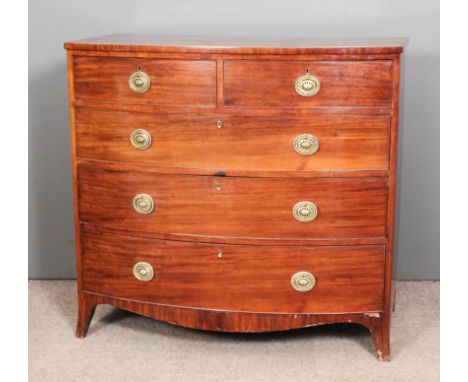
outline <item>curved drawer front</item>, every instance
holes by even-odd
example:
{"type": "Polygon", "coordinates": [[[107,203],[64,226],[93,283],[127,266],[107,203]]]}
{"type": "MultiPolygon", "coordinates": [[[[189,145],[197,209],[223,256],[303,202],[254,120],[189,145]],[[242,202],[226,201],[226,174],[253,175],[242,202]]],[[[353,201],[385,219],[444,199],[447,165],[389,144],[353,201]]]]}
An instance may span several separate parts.
{"type": "Polygon", "coordinates": [[[332,107],[391,107],[392,91],[392,60],[362,61],[235,61],[224,61],[224,98],[226,106],[252,107],[297,108],[332,107]],[[305,81],[304,90],[312,90],[308,95],[296,87],[310,76],[312,82],[305,81]],[[310,73],[307,75],[308,68],[310,73]]]}
{"type": "Polygon", "coordinates": [[[77,156],[84,158],[183,168],[205,169],[263,171],[388,170],[390,116],[356,117],[247,117],[182,114],[155,114],[78,108],[76,112],[77,156]],[[150,144],[139,148],[132,144],[131,134],[143,128],[151,138],[150,144]],[[316,147],[311,147],[311,141],[298,141],[301,136],[313,137],[316,147]],[[299,143],[306,145],[305,150],[300,151],[299,143]]]}
{"type": "Polygon", "coordinates": [[[185,235],[196,235],[238,238],[309,239],[328,238],[358,238],[385,237],[388,184],[387,178],[362,178],[358,179],[332,178],[307,179],[214,177],[183,175],[168,175],[140,172],[112,171],[81,166],[78,170],[80,221],[115,228],[185,235]],[[293,208],[299,202],[310,202],[315,206],[299,205],[293,216],[293,208]],[[136,195],[144,195],[135,200],[136,195]]]}
{"type": "Polygon", "coordinates": [[[328,247],[300,247],[240,246],[197,244],[130,237],[83,231],[82,243],[83,290],[121,298],[179,306],[240,311],[287,313],[321,313],[377,311],[382,310],[384,265],[384,246],[328,247]],[[152,270],[149,278],[134,277],[135,264],[152,270]],[[312,289],[301,278],[297,279],[297,273],[313,275],[314,283],[312,289]],[[305,286],[306,291],[294,289],[292,279],[305,286]]]}
{"type": "Polygon", "coordinates": [[[121,103],[164,105],[203,106],[214,106],[216,102],[216,63],[212,61],[164,60],[128,58],[94,57],[76,56],[73,61],[74,71],[74,84],[75,98],[80,99],[97,100],[121,103]],[[135,84],[141,85],[139,89],[135,84]]]}

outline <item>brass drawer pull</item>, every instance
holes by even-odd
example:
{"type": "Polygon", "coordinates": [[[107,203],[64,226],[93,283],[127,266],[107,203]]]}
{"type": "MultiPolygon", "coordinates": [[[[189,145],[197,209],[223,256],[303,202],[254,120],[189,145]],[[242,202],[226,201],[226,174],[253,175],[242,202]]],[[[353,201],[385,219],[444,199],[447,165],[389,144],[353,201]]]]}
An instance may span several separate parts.
{"type": "Polygon", "coordinates": [[[301,292],[305,292],[309,291],[313,289],[316,283],[316,280],[314,276],[309,272],[303,271],[302,271],[295,273],[291,278],[291,285],[296,291],[301,292]]]}
{"type": "Polygon", "coordinates": [[[292,212],[295,219],[300,222],[308,222],[312,221],[316,218],[318,214],[318,210],[316,205],[309,201],[302,201],[295,204],[292,209],[292,212]]]}
{"type": "Polygon", "coordinates": [[[312,155],[317,151],[319,147],[319,143],[317,138],[310,134],[301,134],[294,139],[293,143],[293,147],[296,152],[301,155],[307,156],[312,155]]]}
{"type": "Polygon", "coordinates": [[[310,70],[308,67],[306,70],[306,75],[301,76],[296,79],[295,84],[295,89],[297,93],[301,96],[307,97],[316,95],[320,90],[320,81],[314,76],[310,75],[310,70]]]}
{"type": "Polygon", "coordinates": [[[154,270],[152,266],[148,263],[146,262],[137,262],[133,267],[133,274],[136,279],[140,281],[146,282],[151,281],[154,277],[154,270]]]}
{"type": "Polygon", "coordinates": [[[129,80],[129,85],[131,89],[135,92],[139,93],[143,93],[150,89],[151,84],[151,80],[148,74],[142,71],[141,70],[141,65],[139,65],[138,70],[130,75],[129,80]]]}
{"type": "Polygon", "coordinates": [[[154,207],[154,202],[151,196],[150,196],[146,194],[137,194],[133,199],[133,206],[136,211],[141,214],[149,214],[153,211],[154,207]]]}
{"type": "Polygon", "coordinates": [[[149,132],[143,129],[136,129],[131,133],[130,138],[131,144],[137,149],[141,150],[145,150],[149,148],[151,146],[152,140],[151,136],[149,132]]]}

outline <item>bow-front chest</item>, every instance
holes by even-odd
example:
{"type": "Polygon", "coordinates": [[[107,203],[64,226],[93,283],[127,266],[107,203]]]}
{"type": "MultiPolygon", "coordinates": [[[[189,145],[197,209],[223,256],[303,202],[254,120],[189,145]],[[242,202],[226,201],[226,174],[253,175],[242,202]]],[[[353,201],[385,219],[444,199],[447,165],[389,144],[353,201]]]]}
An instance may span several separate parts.
{"type": "Polygon", "coordinates": [[[84,337],[97,304],[109,304],[153,318],[192,328],[230,332],[253,332],[276,331],[337,322],[355,322],[370,328],[380,359],[389,359],[389,334],[392,292],[392,264],[400,57],[405,41],[395,39],[345,40],[323,39],[250,39],[112,35],[67,44],[76,225],[76,246],[79,313],[76,335],[84,337]]]}

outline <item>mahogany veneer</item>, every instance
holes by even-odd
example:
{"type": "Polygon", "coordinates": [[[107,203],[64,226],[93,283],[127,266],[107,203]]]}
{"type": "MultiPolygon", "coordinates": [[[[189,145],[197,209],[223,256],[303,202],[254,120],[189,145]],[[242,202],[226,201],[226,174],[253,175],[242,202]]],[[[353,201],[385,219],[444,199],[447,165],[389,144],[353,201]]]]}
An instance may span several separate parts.
{"type": "Polygon", "coordinates": [[[276,107],[280,108],[291,107],[311,108],[316,107],[367,107],[390,106],[392,93],[392,60],[362,61],[316,61],[312,60],[290,61],[246,61],[226,60],[224,64],[224,102],[226,106],[261,107],[276,107]],[[316,97],[303,97],[292,91],[291,81],[301,74],[305,74],[305,68],[310,68],[322,83],[326,84],[316,97]]]}
{"type": "Polygon", "coordinates": [[[380,360],[390,359],[389,337],[392,291],[393,228],[396,166],[400,57],[405,41],[396,39],[345,40],[327,39],[251,39],[115,35],[64,44],[68,53],[77,261],[78,307],[77,337],[84,337],[97,304],[109,304],[153,318],[196,329],[236,332],[276,331],[337,322],[355,322],[370,328],[380,360]]]}
{"type": "Polygon", "coordinates": [[[195,308],[271,313],[378,312],[383,309],[383,292],[384,246],[325,246],[305,247],[222,245],[162,240],[123,236],[90,230],[84,227],[82,246],[83,275],[82,286],[84,291],[121,298],[195,308]],[[299,269],[310,269],[318,281],[312,298],[306,293],[299,293],[291,288],[290,276],[299,269]],[[147,261],[153,263],[156,276],[156,283],[141,283],[129,271],[137,261],[147,261]]]}
{"type": "Polygon", "coordinates": [[[228,238],[244,237],[270,239],[297,239],[384,238],[386,233],[388,181],[385,177],[348,179],[344,178],[295,179],[271,178],[214,177],[189,175],[149,174],[142,172],[112,171],[83,166],[78,169],[80,221],[102,226],[141,231],[152,231],[182,235],[205,236],[206,242],[213,236],[228,238]],[[320,211],[313,222],[299,224],[290,211],[294,204],[304,199],[312,201],[320,211]],[[153,198],[155,205],[153,214],[144,215],[136,212],[132,205],[132,198],[139,193],[146,193],[153,198]]]}
{"type": "Polygon", "coordinates": [[[134,163],[148,169],[156,165],[188,169],[212,169],[219,172],[233,171],[283,171],[285,176],[298,171],[327,171],[380,170],[385,171],[389,170],[390,126],[391,120],[389,116],[338,117],[334,116],[290,117],[262,117],[213,114],[161,114],[103,110],[79,107],[76,111],[77,155],[81,158],[88,158],[106,161],[134,163]],[[320,143],[320,148],[312,160],[299,155],[291,149],[295,137],[305,131],[313,131],[320,143]],[[153,137],[152,145],[146,150],[135,150],[129,143],[129,132],[143,126],[153,137]],[[219,120],[222,124],[222,128],[214,128],[219,120]]]}
{"type": "Polygon", "coordinates": [[[142,103],[164,105],[214,106],[216,102],[216,61],[156,60],[150,59],[91,57],[79,56],[74,58],[74,80],[75,98],[80,99],[103,99],[118,103],[142,103]],[[129,73],[134,72],[139,64],[141,69],[150,75],[154,84],[151,91],[144,97],[130,89],[128,82],[129,73]]]}

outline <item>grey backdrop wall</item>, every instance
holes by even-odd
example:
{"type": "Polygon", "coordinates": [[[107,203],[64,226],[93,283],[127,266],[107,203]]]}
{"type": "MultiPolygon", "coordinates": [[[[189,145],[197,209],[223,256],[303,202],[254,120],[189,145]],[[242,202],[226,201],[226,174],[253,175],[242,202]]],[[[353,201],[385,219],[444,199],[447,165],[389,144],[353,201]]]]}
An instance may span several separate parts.
{"type": "Polygon", "coordinates": [[[400,157],[399,196],[400,214],[396,247],[398,258],[397,276],[401,279],[439,279],[439,4],[438,0],[287,0],[238,0],[234,1],[212,0],[207,1],[121,0],[30,0],[29,5],[29,201],[29,274],[31,278],[71,278],[75,276],[72,192],[66,66],[63,42],[102,34],[125,33],[260,36],[285,36],[410,37],[405,59],[404,108],[403,123],[400,135],[400,157]]]}

